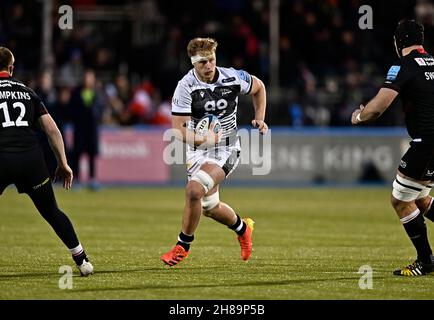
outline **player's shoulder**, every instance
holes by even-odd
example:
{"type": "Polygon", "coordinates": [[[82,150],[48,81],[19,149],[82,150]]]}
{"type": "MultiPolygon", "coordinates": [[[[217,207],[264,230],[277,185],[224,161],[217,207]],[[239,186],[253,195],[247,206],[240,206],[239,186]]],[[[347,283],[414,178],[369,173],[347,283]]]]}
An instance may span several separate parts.
{"type": "Polygon", "coordinates": [[[403,67],[412,67],[415,65],[417,65],[416,61],[417,61],[418,56],[412,54],[408,54],[408,55],[401,57],[400,61],[400,65],[403,67]]]}
{"type": "Polygon", "coordinates": [[[194,73],[194,69],[192,67],[181,79],[178,83],[187,84],[194,83],[196,81],[196,77],[194,73]]]}
{"type": "Polygon", "coordinates": [[[434,65],[434,58],[427,54],[422,54],[416,51],[414,51],[402,57],[388,68],[386,79],[386,83],[392,83],[400,77],[403,79],[408,79],[422,70],[424,70],[419,67],[429,65],[429,60],[431,59],[434,65]]]}
{"type": "Polygon", "coordinates": [[[178,82],[178,87],[182,87],[186,89],[187,89],[193,86],[197,81],[193,71],[195,69],[190,69],[178,82]]]}
{"type": "Polygon", "coordinates": [[[6,88],[6,90],[21,91],[27,92],[28,93],[33,97],[37,96],[37,95],[33,89],[29,87],[23,82],[22,81],[12,77],[8,77],[10,78],[6,78],[0,79],[0,89],[2,88],[6,88]]]}
{"type": "Polygon", "coordinates": [[[222,74],[223,78],[230,79],[235,77],[237,79],[248,81],[250,80],[250,74],[246,71],[242,69],[238,69],[231,67],[217,67],[220,73],[222,74]]]}
{"type": "Polygon", "coordinates": [[[399,73],[406,72],[409,68],[413,68],[415,62],[414,61],[414,57],[409,57],[409,55],[407,55],[402,57],[398,60],[391,64],[387,72],[387,79],[389,80],[393,80],[397,77],[399,73]]]}
{"type": "Polygon", "coordinates": [[[401,58],[401,66],[404,67],[411,67],[409,68],[417,67],[421,67],[433,65],[434,61],[434,60],[433,56],[432,56],[426,52],[425,51],[421,52],[414,50],[409,54],[401,58]]]}
{"type": "Polygon", "coordinates": [[[6,77],[8,78],[0,78],[0,82],[3,83],[5,83],[10,86],[16,86],[24,88],[27,88],[27,86],[21,81],[15,78],[11,77],[6,77]]]}
{"type": "Polygon", "coordinates": [[[234,75],[236,71],[236,69],[232,67],[224,67],[218,66],[216,67],[220,74],[221,73],[223,75],[234,75]]]}
{"type": "Polygon", "coordinates": [[[434,57],[429,54],[425,52],[412,52],[412,54],[407,55],[405,61],[406,64],[411,67],[418,67],[416,68],[423,67],[430,67],[434,65],[434,57]]]}
{"type": "Polygon", "coordinates": [[[15,78],[12,78],[18,85],[19,86],[25,90],[29,92],[33,95],[37,95],[34,89],[33,89],[23,82],[22,81],[15,78]]]}

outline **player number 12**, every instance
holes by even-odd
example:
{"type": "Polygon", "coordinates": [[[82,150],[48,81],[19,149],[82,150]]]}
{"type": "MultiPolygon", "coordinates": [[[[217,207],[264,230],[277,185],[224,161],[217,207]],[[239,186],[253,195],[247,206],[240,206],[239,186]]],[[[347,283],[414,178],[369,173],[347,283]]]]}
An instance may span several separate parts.
{"type": "Polygon", "coordinates": [[[7,127],[15,126],[19,127],[24,126],[28,126],[28,122],[26,121],[22,121],[25,115],[26,110],[24,104],[20,102],[14,102],[12,105],[13,109],[18,108],[20,109],[20,114],[18,118],[15,122],[11,121],[9,113],[7,106],[7,102],[2,102],[4,103],[0,103],[0,109],[3,110],[5,120],[6,121],[2,123],[2,127],[6,128],[7,127]]]}

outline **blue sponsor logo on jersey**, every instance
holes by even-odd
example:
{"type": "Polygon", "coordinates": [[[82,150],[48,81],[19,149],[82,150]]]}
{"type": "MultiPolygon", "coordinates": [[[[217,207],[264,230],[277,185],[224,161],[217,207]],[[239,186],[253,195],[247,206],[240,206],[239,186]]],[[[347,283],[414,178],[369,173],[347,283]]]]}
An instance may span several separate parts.
{"type": "Polygon", "coordinates": [[[243,70],[237,70],[238,75],[241,80],[248,82],[250,82],[250,77],[248,73],[243,70]]]}
{"type": "Polygon", "coordinates": [[[399,66],[393,65],[389,70],[387,74],[387,78],[386,79],[390,81],[394,81],[397,77],[401,67],[399,66]]]}

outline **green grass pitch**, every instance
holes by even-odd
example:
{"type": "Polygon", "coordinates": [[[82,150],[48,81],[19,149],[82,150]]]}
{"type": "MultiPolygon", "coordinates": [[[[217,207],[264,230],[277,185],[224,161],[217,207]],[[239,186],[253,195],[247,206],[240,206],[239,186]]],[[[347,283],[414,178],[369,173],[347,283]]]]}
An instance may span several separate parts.
{"type": "MultiPolygon", "coordinates": [[[[415,252],[398,219],[389,204],[389,188],[366,188],[342,189],[338,188],[286,189],[255,189],[223,187],[221,191],[222,200],[228,202],[242,217],[250,216],[256,221],[253,242],[254,249],[251,259],[246,263],[241,260],[239,245],[232,231],[208,218],[202,217],[189,257],[176,267],[166,267],[158,257],[174,245],[180,230],[184,191],[180,188],[152,188],[104,189],[99,192],[56,190],[59,205],[72,220],[81,241],[95,267],[95,275],[82,279],[74,266],[73,289],[59,289],[59,266],[73,264],[68,252],[45,221],[40,217],[27,197],[16,193],[15,188],[8,188],[0,200],[0,299],[153,299],[157,300],[202,299],[272,299],[281,300],[306,299],[434,299],[434,277],[404,278],[392,276],[392,271],[409,263],[414,259],[415,252]],[[360,290],[358,269],[363,265],[370,265],[373,271],[372,289],[360,290]]],[[[427,221],[431,241],[434,245],[433,224],[427,221]]]]}

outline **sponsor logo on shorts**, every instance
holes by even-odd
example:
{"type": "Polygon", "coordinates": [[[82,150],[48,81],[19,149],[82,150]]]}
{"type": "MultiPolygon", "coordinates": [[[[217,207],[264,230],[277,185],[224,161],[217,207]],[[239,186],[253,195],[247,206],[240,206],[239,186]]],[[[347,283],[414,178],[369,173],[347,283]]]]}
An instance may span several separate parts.
{"type": "Polygon", "coordinates": [[[49,178],[46,178],[43,182],[37,185],[33,186],[33,190],[36,190],[40,188],[44,185],[49,181],[49,178]]]}
{"type": "Polygon", "coordinates": [[[430,171],[431,170],[427,170],[426,176],[433,176],[434,172],[434,170],[430,171]]]}
{"type": "Polygon", "coordinates": [[[406,168],[407,164],[405,161],[401,160],[400,163],[400,167],[405,168],[406,168]]]}

